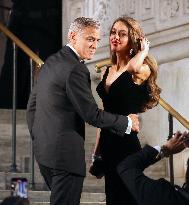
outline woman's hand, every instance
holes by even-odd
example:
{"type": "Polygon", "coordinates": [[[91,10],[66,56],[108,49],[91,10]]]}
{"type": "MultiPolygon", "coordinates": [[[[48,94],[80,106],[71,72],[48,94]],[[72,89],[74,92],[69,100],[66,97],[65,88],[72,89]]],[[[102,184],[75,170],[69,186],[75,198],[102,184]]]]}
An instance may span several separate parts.
{"type": "Polygon", "coordinates": [[[146,57],[148,55],[150,42],[149,42],[147,38],[142,38],[140,42],[141,42],[141,51],[146,53],[146,57]]]}
{"type": "MultiPolygon", "coordinates": [[[[89,169],[89,173],[94,176],[94,172],[93,169],[94,171],[93,163],[91,163],[89,169]]],[[[104,175],[105,174],[98,174],[100,175],[95,175],[97,179],[101,179],[104,175]]]]}
{"type": "Polygon", "coordinates": [[[139,51],[138,52],[135,56],[131,58],[129,62],[127,64],[125,68],[126,70],[132,74],[141,73],[141,70],[140,72],[142,65],[143,67],[144,61],[144,60],[147,56],[148,55],[149,47],[150,42],[145,38],[141,38],[140,42],[141,44],[141,50],[139,51]]]}

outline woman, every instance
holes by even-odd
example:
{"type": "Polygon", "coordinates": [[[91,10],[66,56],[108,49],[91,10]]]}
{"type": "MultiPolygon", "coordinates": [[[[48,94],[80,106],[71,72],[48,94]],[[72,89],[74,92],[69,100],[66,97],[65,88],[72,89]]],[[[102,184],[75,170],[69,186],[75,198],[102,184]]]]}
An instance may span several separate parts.
{"type": "MultiPolygon", "coordinates": [[[[97,91],[103,102],[104,110],[113,113],[125,115],[132,113],[140,113],[152,108],[157,105],[160,97],[160,88],[156,85],[157,71],[157,65],[154,59],[153,59],[148,56],[149,46],[149,41],[144,36],[144,34],[138,22],[132,18],[124,16],[116,19],[111,28],[109,40],[112,65],[111,67],[107,67],[103,75],[102,80],[97,87],[97,91]]],[[[131,132],[128,136],[127,134],[122,138],[104,129],[102,129],[97,137],[94,153],[94,156],[101,155],[105,169],[105,189],[107,205],[135,205],[136,203],[134,199],[123,184],[117,173],[117,165],[126,157],[131,154],[136,152],[141,149],[140,143],[136,132],[131,132]]],[[[92,172],[93,167],[92,165],[89,172],[92,172]]]]}

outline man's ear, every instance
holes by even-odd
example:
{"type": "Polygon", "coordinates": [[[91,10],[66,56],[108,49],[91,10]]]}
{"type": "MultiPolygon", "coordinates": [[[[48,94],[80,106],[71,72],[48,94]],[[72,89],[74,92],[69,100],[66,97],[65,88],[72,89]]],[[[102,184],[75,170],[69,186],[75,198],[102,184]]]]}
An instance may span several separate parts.
{"type": "Polygon", "coordinates": [[[70,43],[74,44],[76,40],[76,32],[71,31],[68,36],[69,42],[72,42],[70,43]]]}

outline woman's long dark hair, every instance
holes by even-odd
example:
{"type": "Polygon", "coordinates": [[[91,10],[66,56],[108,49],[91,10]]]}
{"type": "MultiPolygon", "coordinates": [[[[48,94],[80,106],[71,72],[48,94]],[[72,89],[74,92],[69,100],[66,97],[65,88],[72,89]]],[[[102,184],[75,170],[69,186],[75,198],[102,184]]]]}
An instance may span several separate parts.
{"type": "MultiPolygon", "coordinates": [[[[149,95],[148,100],[142,108],[141,112],[142,111],[146,111],[144,110],[150,109],[157,105],[159,101],[160,97],[161,90],[157,84],[156,83],[158,66],[156,61],[153,57],[147,56],[144,60],[144,64],[147,64],[149,67],[151,71],[151,73],[149,77],[146,81],[148,92],[149,95]]],[[[115,23],[120,21],[124,23],[127,27],[128,29],[128,37],[129,41],[128,45],[129,45],[132,52],[130,52],[130,56],[131,58],[136,55],[141,48],[140,47],[140,40],[143,36],[144,38],[144,33],[140,26],[140,24],[134,19],[130,17],[126,16],[122,16],[122,17],[117,18],[114,22],[111,28],[110,33],[115,23]]],[[[114,65],[118,62],[117,61],[116,53],[110,51],[111,59],[113,65],[114,65]]]]}

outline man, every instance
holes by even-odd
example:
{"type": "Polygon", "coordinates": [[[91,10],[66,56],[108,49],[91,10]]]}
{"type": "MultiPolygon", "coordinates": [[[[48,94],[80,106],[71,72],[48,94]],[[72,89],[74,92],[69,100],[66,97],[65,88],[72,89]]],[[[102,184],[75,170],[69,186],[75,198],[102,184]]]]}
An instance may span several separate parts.
{"type": "Polygon", "coordinates": [[[189,147],[189,133],[184,132],[183,135],[181,132],[177,132],[166,144],[161,147],[161,149],[157,146],[153,148],[153,147],[147,145],[139,152],[126,158],[118,167],[118,172],[120,176],[124,183],[130,191],[135,198],[139,205],[185,205],[189,204],[189,159],[187,165],[186,182],[181,189],[179,186],[174,186],[169,182],[163,179],[154,180],[148,177],[143,174],[144,169],[149,166],[156,162],[165,156],[167,157],[171,154],[175,154],[181,152],[185,147],[189,147]]]}
{"type": "Polygon", "coordinates": [[[126,116],[113,115],[98,109],[97,105],[92,95],[91,86],[90,74],[87,68],[81,61],[91,59],[96,50],[100,36],[99,23],[90,18],[81,17],[74,20],[70,27],[68,34],[69,44],[65,46],[58,52],[47,59],[39,74],[37,85],[34,88],[29,100],[27,111],[28,126],[33,140],[35,157],[39,165],[40,171],[51,191],[51,196],[50,201],[51,205],[79,205],[84,177],[86,173],[85,166],[84,139],[85,137],[85,122],[97,127],[106,128],[120,135],[120,137],[129,132],[130,127],[135,131],[139,131],[138,117],[133,114],[126,116]],[[129,125],[128,120],[133,122],[129,125]]]}

